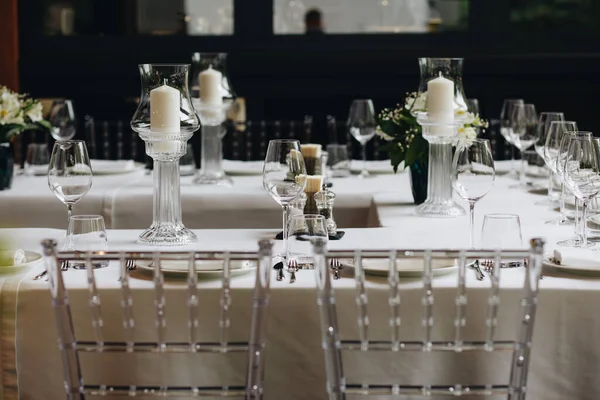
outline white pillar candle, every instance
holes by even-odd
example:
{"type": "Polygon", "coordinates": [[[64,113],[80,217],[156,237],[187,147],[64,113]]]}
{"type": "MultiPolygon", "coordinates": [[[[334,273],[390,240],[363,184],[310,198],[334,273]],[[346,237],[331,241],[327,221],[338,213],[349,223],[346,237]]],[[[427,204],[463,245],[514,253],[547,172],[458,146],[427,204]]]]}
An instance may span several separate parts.
{"type": "Polygon", "coordinates": [[[199,73],[200,97],[202,103],[215,106],[220,106],[223,102],[221,87],[222,83],[222,73],[212,68],[212,64],[207,69],[199,73]]]}
{"type": "Polygon", "coordinates": [[[441,72],[438,77],[429,81],[428,83],[427,100],[427,110],[429,118],[434,121],[442,123],[452,122],[454,119],[454,82],[444,77],[441,72]]]}
{"type": "Polygon", "coordinates": [[[166,83],[154,89],[150,93],[150,109],[151,113],[150,120],[152,132],[169,133],[180,133],[180,94],[179,90],[169,86],[166,83]]]}

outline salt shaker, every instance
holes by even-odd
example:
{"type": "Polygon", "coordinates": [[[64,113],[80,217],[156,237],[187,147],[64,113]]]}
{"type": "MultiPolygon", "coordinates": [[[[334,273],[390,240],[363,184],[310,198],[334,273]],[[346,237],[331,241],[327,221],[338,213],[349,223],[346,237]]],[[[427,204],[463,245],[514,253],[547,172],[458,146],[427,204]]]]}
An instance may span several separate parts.
{"type": "Polygon", "coordinates": [[[323,186],[322,190],[314,195],[314,197],[319,214],[324,216],[325,220],[326,227],[329,236],[337,236],[337,226],[333,217],[333,207],[336,195],[325,186],[323,186]]]}
{"type": "Polygon", "coordinates": [[[306,193],[302,192],[290,203],[289,208],[289,218],[291,219],[293,216],[298,215],[303,215],[307,200],[307,196],[306,193]]]}

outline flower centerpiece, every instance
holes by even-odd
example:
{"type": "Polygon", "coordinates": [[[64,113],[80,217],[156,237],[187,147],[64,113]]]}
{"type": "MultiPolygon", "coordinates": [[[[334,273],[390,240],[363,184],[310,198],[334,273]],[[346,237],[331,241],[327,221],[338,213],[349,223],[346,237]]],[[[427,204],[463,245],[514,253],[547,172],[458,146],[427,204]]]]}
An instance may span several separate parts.
{"type": "MultiPolygon", "coordinates": [[[[422,128],[414,114],[419,111],[426,111],[427,105],[427,92],[419,94],[415,93],[408,93],[403,104],[399,104],[394,108],[383,109],[378,116],[378,126],[376,134],[386,142],[381,149],[389,153],[392,167],[395,173],[402,164],[404,168],[410,168],[413,196],[416,204],[421,204],[427,196],[427,173],[429,150],[429,144],[422,134],[422,128]]],[[[458,130],[458,138],[475,138],[480,130],[488,127],[488,123],[478,115],[462,110],[456,111],[456,117],[464,121],[462,126],[458,130]]]]}
{"type": "Polygon", "coordinates": [[[11,187],[14,165],[14,159],[10,145],[10,142],[15,140],[23,131],[30,130],[40,130],[44,131],[52,129],[49,123],[42,118],[42,104],[37,100],[22,94],[18,94],[4,86],[0,86],[0,191],[11,187]]]}

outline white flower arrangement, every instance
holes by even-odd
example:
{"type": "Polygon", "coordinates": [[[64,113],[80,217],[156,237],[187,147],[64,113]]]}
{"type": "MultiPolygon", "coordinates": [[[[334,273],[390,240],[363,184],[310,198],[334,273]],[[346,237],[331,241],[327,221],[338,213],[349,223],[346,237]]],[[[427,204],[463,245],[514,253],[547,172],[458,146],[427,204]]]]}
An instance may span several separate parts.
{"type": "Polygon", "coordinates": [[[37,100],[10,90],[4,86],[0,86],[0,143],[9,141],[18,135],[24,130],[33,129],[39,130],[50,129],[50,124],[42,118],[42,104],[37,100]]]}

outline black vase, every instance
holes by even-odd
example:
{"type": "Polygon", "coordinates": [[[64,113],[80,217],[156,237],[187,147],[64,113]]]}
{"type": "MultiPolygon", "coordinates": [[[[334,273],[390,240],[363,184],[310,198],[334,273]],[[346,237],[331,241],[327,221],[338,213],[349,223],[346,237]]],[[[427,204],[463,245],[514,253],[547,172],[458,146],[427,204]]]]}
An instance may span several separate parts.
{"type": "Polygon", "coordinates": [[[410,174],[411,188],[414,201],[416,205],[422,204],[426,200],[427,196],[428,180],[428,162],[426,161],[424,162],[417,162],[413,163],[410,167],[410,174]]]}
{"type": "Polygon", "coordinates": [[[14,159],[13,155],[12,150],[9,143],[0,143],[0,190],[10,189],[12,184],[14,167],[14,159]]]}

